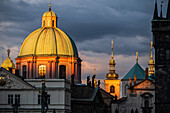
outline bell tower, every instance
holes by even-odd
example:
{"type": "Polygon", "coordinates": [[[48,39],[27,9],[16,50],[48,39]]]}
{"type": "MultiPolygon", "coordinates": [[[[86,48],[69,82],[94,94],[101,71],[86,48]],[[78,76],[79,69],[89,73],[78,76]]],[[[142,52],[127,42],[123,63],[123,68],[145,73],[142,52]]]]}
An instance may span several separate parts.
{"type": "Polygon", "coordinates": [[[112,40],[112,44],[111,51],[112,49],[111,54],[111,59],[109,64],[110,68],[109,72],[110,73],[106,74],[106,79],[104,80],[105,82],[105,90],[109,93],[114,96],[116,95],[119,100],[120,96],[120,82],[119,78],[118,80],[119,76],[115,71],[115,66],[116,64],[114,59],[112,58],[114,58],[113,55],[113,42],[112,40]]]}
{"type": "Polygon", "coordinates": [[[153,45],[152,47],[153,43],[151,40],[151,58],[148,65],[149,65],[149,76],[155,73],[155,70],[153,56],[152,52],[153,50],[153,45]]]}
{"type": "MultiPolygon", "coordinates": [[[[153,42],[153,45],[155,49],[155,88],[156,86],[155,95],[155,113],[168,113],[170,110],[170,71],[170,1],[167,2],[169,2],[168,5],[167,13],[166,17],[163,17],[162,14],[162,9],[159,17],[158,15],[157,4],[157,0],[155,3],[155,9],[153,18],[152,23],[153,42]]],[[[162,3],[161,5],[161,10],[162,8],[162,3]]]]}

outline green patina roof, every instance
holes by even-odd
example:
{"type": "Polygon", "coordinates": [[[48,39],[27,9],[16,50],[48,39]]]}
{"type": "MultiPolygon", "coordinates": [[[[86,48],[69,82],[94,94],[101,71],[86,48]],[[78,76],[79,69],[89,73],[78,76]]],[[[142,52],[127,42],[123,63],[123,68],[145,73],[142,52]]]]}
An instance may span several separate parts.
{"type": "Polygon", "coordinates": [[[136,75],[137,79],[145,79],[145,72],[142,68],[137,62],[132,68],[125,76],[122,80],[127,80],[128,78],[128,81],[130,76],[132,80],[133,78],[134,80],[134,75],[136,75]]]}

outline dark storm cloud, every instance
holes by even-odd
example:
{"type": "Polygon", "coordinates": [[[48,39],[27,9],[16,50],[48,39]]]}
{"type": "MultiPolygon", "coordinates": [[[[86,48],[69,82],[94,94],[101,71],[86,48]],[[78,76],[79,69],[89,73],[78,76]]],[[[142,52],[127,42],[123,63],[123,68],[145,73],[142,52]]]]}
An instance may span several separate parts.
{"type": "MultiPolygon", "coordinates": [[[[151,22],[153,10],[154,2],[153,0],[91,0],[52,0],[52,10],[57,13],[59,18],[58,23],[59,28],[60,28],[69,34],[77,44],[79,50],[83,50],[96,52],[100,53],[104,52],[110,54],[110,49],[108,52],[108,48],[110,48],[110,40],[114,40],[115,46],[118,50],[114,53],[119,54],[131,55],[138,50],[142,52],[142,54],[146,54],[148,50],[150,41],[151,37],[151,22]],[[90,40],[94,43],[89,43],[90,40]],[[128,51],[126,50],[128,47],[128,51]]],[[[27,36],[33,31],[41,26],[41,18],[43,13],[48,10],[48,0],[0,0],[0,37],[2,42],[6,43],[10,47],[16,45],[20,45],[27,36]],[[7,43],[10,39],[15,39],[10,41],[12,44],[7,43]]]]}

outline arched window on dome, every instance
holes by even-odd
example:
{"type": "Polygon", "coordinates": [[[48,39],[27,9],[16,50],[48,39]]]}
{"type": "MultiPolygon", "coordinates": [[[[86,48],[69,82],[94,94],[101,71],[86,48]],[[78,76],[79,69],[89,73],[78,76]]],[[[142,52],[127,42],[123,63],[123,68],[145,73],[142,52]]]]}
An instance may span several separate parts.
{"type": "Polygon", "coordinates": [[[110,93],[115,93],[115,88],[116,87],[112,86],[110,88],[110,93]]]}
{"type": "Polygon", "coordinates": [[[38,71],[39,77],[45,77],[46,73],[46,65],[39,65],[39,67],[38,71]]]}
{"type": "Polygon", "coordinates": [[[22,66],[23,78],[26,79],[27,73],[27,66],[25,65],[22,66]]]}
{"type": "Polygon", "coordinates": [[[59,78],[62,79],[66,79],[66,66],[64,65],[60,65],[59,68],[59,78]]]}
{"type": "Polygon", "coordinates": [[[52,20],[52,27],[54,27],[54,20],[52,20]]]}
{"type": "Polygon", "coordinates": [[[45,20],[43,20],[43,26],[45,26],[45,20]]]}

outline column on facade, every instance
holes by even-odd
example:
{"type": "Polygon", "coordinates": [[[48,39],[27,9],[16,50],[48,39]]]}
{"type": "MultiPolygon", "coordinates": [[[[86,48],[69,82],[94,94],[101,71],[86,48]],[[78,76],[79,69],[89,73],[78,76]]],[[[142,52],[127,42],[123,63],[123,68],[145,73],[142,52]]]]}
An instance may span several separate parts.
{"type": "Polygon", "coordinates": [[[55,71],[56,67],[56,62],[54,60],[52,63],[52,78],[56,78],[56,69],[55,71]]]}
{"type": "Polygon", "coordinates": [[[33,67],[33,74],[34,78],[38,78],[38,76],[36,74],[36,62],[34,58],[33,67]]]}
{"type": "Polygon", "coordinates": [[[58,69],[59,71],[58,67],[60,67],[58,65],[59,61],[56,61],[55,64],[55,76],[58,80],[59,76],[58,71],[59,73],[58,69]]]}
{"type": "Polygon", "coordinates": [[[35,78],[33,76],[33,61],[29,62],[31,63],[30,70],[31,78],[35,78]]]}
{"type": "Polygon", "coordinates": [[[28,61],[27,64],[27,78],[30,78],[29,73],[29,71],[30,67],[29,69],[30,63],[30,61],[28,61]]]}
{"type": "Polygon", "coordinates": [[[75,66],[74,71],[75,69],[74,75],[75,73],[75,79],[76,81],[78,77],[77,76],[77,63],[75,63],[74,66],[75,66]]]}
{"type": "Polygon", "coordinates": [[[48,66],[49,64],[48,68],[49,66],[48,70],[49,68],[48,72],[48,76],[49,74],[48,78],[52,78],[51,71],[52,73],[52,66],[51,65],[52,61],[48,61],[48,66]]]}

